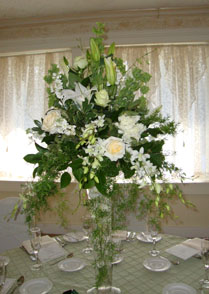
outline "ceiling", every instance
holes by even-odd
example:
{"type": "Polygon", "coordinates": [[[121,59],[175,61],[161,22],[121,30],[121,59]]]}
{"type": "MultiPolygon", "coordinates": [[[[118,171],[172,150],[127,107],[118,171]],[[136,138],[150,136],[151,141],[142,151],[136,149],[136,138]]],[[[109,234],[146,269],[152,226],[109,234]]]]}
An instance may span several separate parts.
{"type": "Polygon", "coordinates": [[[184,7],[188,8],[195,7],[200,7],[209,5],[209,0],[127,0],[62,0],[0,0],[0,20],[20,19],[34,17],[61,16],[69,14],[89,13],[107,11],[125,10],[148,9],[171,8],[184,7]]]}

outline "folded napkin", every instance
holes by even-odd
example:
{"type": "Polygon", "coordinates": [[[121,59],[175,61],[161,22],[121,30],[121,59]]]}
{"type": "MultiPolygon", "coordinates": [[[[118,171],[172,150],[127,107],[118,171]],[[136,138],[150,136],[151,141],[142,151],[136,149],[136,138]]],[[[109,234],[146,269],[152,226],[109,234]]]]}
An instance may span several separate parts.
{"type": "MultiPolygon", "coordinates": [[[[41,237],[41,247],[39,251],[39,258],[42,263],[46,263],[47,262],[58,258],[67,256],[68,252],[63,248],[59,245],[57,241],[47,235],[41,237]]],[[[23,242],[22,245],[26,250],[29,254],[33,254],[33,251],[30,242],[30,240],[27,240],[23,242]]]]}
{"type": "Polygon", "coordinates": [[[112,238],[116,239],[117,238],[122,240],[126,240],[127,238],[127,231],[117,230],[113,232],[112,233],[112,238]]]}
{"type": "MultiPolygon", "coordinates": [[[[183,244],[190,247],[194,248],[200,251],[201,251],[201,245],[202,239],[198,238],[192,238],[194,239],[189,239],[181,243],[183,244]]],[[[209,240],[208,243],[209,245],[209,240]]]]}
{"type": "MultiPolygon", "coordinates": [[[[41,238],[40,245],[41,243],[41,247],[48,245],[48,244],[56,242],[57,243],[54,239],[47,235],[46,236],[42,236],[41,238]]],[[[30,254],[33,254],[33,249],[32,249],[30,240],[26,240],[24,241],[23,241],[22,245],[26,251],[30,254]]]]}
{"type": "Polygon", "coordinates": [[[186,240],[183,242],[165,250],[167,252],[184,260],[185,260],[197,254],[200,254],[201,252],[201,239],[199,238],[193,238],[195,239],[190,239],[186,240]]]}
{"type": "Polygon", "coordinates": [[[16,282],[16,279],[8,278],[6,278],[5,283],[2,289],[1,290],[1,294],[9,294],[16,282]]]}
{"type": "Polygon", "coordinates": [[[68,242],[77,242],[82,241],[86,239],[86,237],[84,233],[85,232],[70,232],[66,234],[63,237],[64,240],[68,242]]]}
{"type": "Polygon", "coordinates": [[[45,263],[50,261],[56,259],[62,258],[67,256],[68,252],[63,248],[55,241],[54,242],[40,248],[39,253],[39,260],[43,263],[45,263]]]}

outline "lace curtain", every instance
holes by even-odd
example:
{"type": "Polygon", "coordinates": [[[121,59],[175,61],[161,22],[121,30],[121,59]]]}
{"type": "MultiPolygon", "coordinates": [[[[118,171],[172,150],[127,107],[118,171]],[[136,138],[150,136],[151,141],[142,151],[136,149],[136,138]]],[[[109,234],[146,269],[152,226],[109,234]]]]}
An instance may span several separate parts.
{"type": "Polygon", "coordinates": [[[25,130],[30,127],[34,126],[33,120],[35,119],[40,120],[47,108],[46,91],[46,84],[43,79],[51,65],[54,63],[59,64],[63,57],[66,56],[71,62],[72,56],[71,51],[64,52],[60,52],[32,55],[27,55],[7,57],[1,57],[0,60],[0,142],[0,178],[19,179],[26,179],[31,177],[33,167],[22,159],[28,153],[34,153],[34,146],[27,138],[25,130]]]}
{"type": "Polygon", "coordinates": [[[157,46],[143,47],[145,46],[123,47],[117,48],[117,56],[127,60],[130,67],[138,57],[142,62],[141,67],[153,75],[149,84],[150,88],[148,95],[151,109],[162,104],[162,111],[165,116],[167,115],[179,123],[178,133],[175,138],[171,138],[166,142],[165,151],[168,155],[168,160],[174,163],[185,172],[188,177],[194,176],[196,181],[209,181],[209,45],[172,45],[168,46],[157,46]]]}
{"type": "MultiPolygon", "coordinates": [[[[116,48],[116,55],[127,61],[129,68],[138,57],[142,62],[141,67],[146,71],[152,74],[152,78],[149,84],[150,90],[148,94],[148,98],[151,109],[162,104],[162,111],[164,115],[168,115],[177,122],[179,122],[179,131],[177,136],[167,141],[165,148],[170,160],[185,171],[188,176],[195,175],[197,181],[209,181],[209,45],[168,45],[164,46],[146,46],[120,47],[116,48]]],[[[58,63],[64,54],[71,61],[71,52],[60,52],[58,53],[5,57],[0,58],[0,139],[0,177],[21,178],[30,177],[32,169],[31,165],[27,165],[22,158],[28,153],[34,152],[33,145],[30,145],[25,134],[25,130],[29,127],[33,126],[33,119],[40,119],[43,115],[47,107],[45,85],[43,78],[49,68],[51,63],[58,63]]]]}

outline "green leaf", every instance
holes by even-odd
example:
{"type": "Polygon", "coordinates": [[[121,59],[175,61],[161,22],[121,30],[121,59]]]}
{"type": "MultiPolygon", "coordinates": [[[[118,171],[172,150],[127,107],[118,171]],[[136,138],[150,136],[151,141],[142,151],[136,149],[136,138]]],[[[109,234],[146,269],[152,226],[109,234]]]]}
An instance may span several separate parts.
{"type": "Polygon", "coordinates": [[[48,149],[45,148],[36,143],[35,142],[35,146],[38,151],[43,153],[44,151],[45,153],[48,149]]]}
{"type": "Polygon", "coordinates": [[[65,64],[66,65],[67,65],[68,67],[69,63],[66,57],[64,55],[63,60],[65,64]]]}
{"type": "Polygon", "coordinates": [[[126,179],[130,178],[134,175],[135,171],[130,169],[131,165],[130,163],[126,162],[123,160],[121,160],[120,163],[121,168],[124,174],[124,176],[126,179]]]}
{"type": "Polygon", "coordinates": [[[40,121],[36,120],[34,120],[34,122],[40,129],[42,127],[42,123],[40,121]]]}
{"type": "Polygon", "coordinates": [[[75,72],[71,71],[69,73],[69,87],[72,89],[76,88],[75,87],[75,83],[77,82],[81,82],[81,79],[75,72]]]}
{"type": "Polygon", "coordinates": [[[27,155],[23,158],[26,162],[34,164],[39,162],[41,159],[41,154],[39,153],[35,154],[29,154],[27,155]]]}
{"type": "Polygon", "coordinates": [[[95,184],[94,180],[90,180],[83,185],[83,189],[89,189],[95,186],[95,184]]]}
{"type": "Polygon", "coordinates": [[[64,172],[61,177],[60,186],[62,188],[64,188],[70,184],[71,180],[71,176],[68,172],[64,172]]]}
{"type": "Polygon", "coordinates": [[[82,159],[78,158],[74,160],[73,160],[71,164],[70,165],[72,169],[75,169],[83,167],[82,166],[82,161],[83,163],[82,159]]]}
{"type": "Polygon", "coordinates": [[[84,175],[83,170],[83,168],[74,168],[73,170],[73,174],[79,183],[81,181],[84,175]]]}
{"type": "Polygon", "coordinates": [[[38,167],[36,167],[33,171],[33,177],[34,179],[38,170],[38,167]]]}

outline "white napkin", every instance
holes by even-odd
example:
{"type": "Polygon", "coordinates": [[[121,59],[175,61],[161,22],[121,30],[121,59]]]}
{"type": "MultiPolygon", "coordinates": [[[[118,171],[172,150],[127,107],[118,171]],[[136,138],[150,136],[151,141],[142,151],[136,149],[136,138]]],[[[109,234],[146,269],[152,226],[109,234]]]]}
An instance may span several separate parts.
{"type": "Polygon", "coordinates": [[[186,260],[191,257],[195,255],[200,253],[200,250],[198,249],[193,248],[189,246],[188,246],[184,243],[185,241],[183,242],[165,250],[166,252],[184,260],[186,260]]]}
{"type": "MultiPolygon", "coordinates": [[[[181,243],[185,245],[196,249],[199,250],[199,254],[201,250],[201,243],[202,239],[198,238],[192,238],[194,239],[189,239],[183,242],[184,243],[181,243]]],[[[209,245],[209,240],[208,243],[209,245]]]]}
{"type": "Polygon", "coordinates": [[[55,241],[54,242],[44,246],[40,248],[39,253],[39,260],[43,263],[45,263],[52,260],[67,256],[68,252],[64,249],[55,241]]]}
{"type": "Polygon", "coordinates": [[[2,294],[6,294],[12,289],[14,284],[16,283],[16,279],[8,278],[6,278],[5,283],[1,291],[2,294]]]}
{"type": "Polygon", "coordinates": [[[118,238],[122,240],[126,240],[127,238],[127,231],[117,230],[113,232],[112,233],[112,238],[118,238]]]}
{"type": "MultiPolygon", "coordinates": [[[[57,243],[54,239],[47,235],[46,236],[42,236],[41,238],[40,245],[41,243],[41,247],[48,245],[48,244],[56,242],[57,243]]],[[[32,249],[30,240],[26,240],[24,241],[23,241],[22,245],[26,250],[29,254],[33,254],[33,249],[32,249]]]]}
{"type": "MultiPolygon", "coordinates": [[[[58,258],[67,256],[68,252],[59,245],[54,239],[47,235],[41,237],[41,247],[39,251],[39,255],[38,255],[41,262],[44,263],[58,258]]],[[[30,240],[27,240],[23,242],[22,245],[26,250],[29,254],[33,254],[33,251],[30,242],[30,240]]]]}
{"type": "Polygon", "coordinates": [[[64,240],[70,242],[75,242],[84,241],[82,240],[86,239],[86,237],[84,233],[85,232],[70,232],[66,234],[63,237],[64,240]]]}

